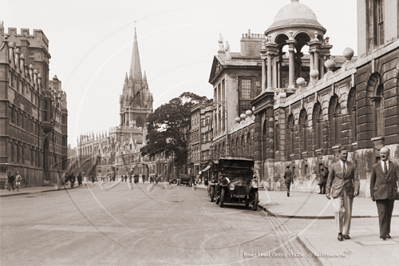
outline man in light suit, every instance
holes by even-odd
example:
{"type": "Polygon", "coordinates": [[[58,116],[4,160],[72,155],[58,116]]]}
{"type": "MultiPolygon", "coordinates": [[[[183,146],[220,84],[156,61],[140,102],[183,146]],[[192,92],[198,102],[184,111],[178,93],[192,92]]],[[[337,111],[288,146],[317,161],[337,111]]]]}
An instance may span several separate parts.
{"type": "Polygon", "coordinates": [[[356,166],[352,163],[347,161],[348,152],[344,148],[340,152],[340,160],[331,166],[326,185],[326,197],[329,199],[333,198],[333,203],[335,211],[335,217],[338,234],[338,240],[343,242],[343,239],[349,239],[353,201],[353,198],[359,194],[360,182],[357,172],[356,166]]]}
{"type": "Polygon", "coordinates": [[[398,192],[399,178],[399,167],[393,162],[389,160],[390,151],[387,147],[383,147],[380,151],[380,156],[381,160],[377,164],[373,165],[372,169],[372,173],[370,181],[370,191],[371,199],[376,202],[378,213],[379,221],[380,237],[382,240],[386,240],[386,238],[391,238],[390,233],[391,218],[392,216],[395,198],[395,194],[398,192]]]}

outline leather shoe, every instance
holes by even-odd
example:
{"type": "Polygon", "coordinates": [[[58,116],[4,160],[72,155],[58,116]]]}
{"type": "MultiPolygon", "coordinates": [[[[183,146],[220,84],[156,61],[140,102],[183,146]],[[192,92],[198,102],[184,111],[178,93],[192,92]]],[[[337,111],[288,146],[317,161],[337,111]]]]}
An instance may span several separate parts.
{"type": "Polygon", "coordinates": [[[390,234],[388,232],[386,235],[386,238],[391,238],[390,234]]]}
{"type": "Polygon", "coordinates": [[[339,241],[343,241],[343,238],[342,233],[339,233],[337,238],[339,241]]]}
{"type": "Polygon", "coordinates": [[[346,239],[350,239],[350,236],[348,235],[343,235],[343,238],[346,239]]]}
{"type": "Polygon", "coordinates": [[[385,237],[381,237],[381,238],[384,242],[386,239],[385,237]]]}

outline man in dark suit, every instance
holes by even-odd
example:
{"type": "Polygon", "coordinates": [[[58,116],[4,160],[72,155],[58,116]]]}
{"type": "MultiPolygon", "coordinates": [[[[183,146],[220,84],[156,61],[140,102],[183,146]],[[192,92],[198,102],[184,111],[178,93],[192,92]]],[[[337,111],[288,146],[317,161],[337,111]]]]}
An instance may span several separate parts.
{"type": "Polygon", "coordinates": [[[11,187],[14,192],[14,182],[15,178],[14,176],[11,172],[10,170],[8,173],[8,189],[10,192],[11,187]]]}
{"type": "Polygon", "coordinates": [[[328,173],[327,168],[322,165],[321,164],[320,171],[320,179],[318,184],[320,188],[320,192],[317,194],[325,194],[326,188],[326,183],[328,175],[327,175],[328,173]]]}
{"type": "Polygon", "coordinates": [[[380,156],[381,160],[377,164],[373,165],[372,169],[372,173],[370,181],[370,191],[371,199],[376,202],[378,213],[379,221],[380,237],[382,240],[386,240],[386,238],[391,238],[390,234],[391,218],[392,216],[395,198],[396,193],[398,193],[399,180],[399,169],[398,165],[391,161],[389,161],[390,150],[386,147],[383,147],[380,151],[380,156]]]}
{"type": "Polygon", "coordinates": [[[287,190],[287,197],[291,196],[290,195],[290,187],[293,182],[293,173],[290,169],[290,167],[291,166],[287,165],[287,169],[284,174],[285,183],[287,190]]]}
{"type": "Polygon", "coordinates": [[[349,239],[351,221],[353,198],[359,194],[360,182],[357,172],[356,166],[352,163],[347,161],[348,151],[344,149],[340,151],[340,160],[331,166],[326,186],[326,197],[329,199],[333,198],[333,203],[335,211],[335,217],[338,234],[338,240],[343,242],[343,239],[349,239]]]}

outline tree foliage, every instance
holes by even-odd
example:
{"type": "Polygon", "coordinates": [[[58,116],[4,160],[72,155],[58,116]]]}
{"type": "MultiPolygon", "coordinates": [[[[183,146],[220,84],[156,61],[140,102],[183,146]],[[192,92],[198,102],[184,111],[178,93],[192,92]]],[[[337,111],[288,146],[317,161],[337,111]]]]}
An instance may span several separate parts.
{"type": "Polygon", "coordinates": [[[160,106],[148,117],[148,124],[147,145],[141,148],[141,153],[144,155],[153,155],[160,152],[165,152],[167,157],[168,157],[173,150],[177,154],[178,154],[186,149],[187,145],[187,141],[185,138],[185,129],[189,128],[191,124],[191,108],[200,103],[211,103],[213,99],[209,99],[205,96],[199,96],[190,92],[184,92],[178,97],[172,99],[167,103],[160,106]]]}

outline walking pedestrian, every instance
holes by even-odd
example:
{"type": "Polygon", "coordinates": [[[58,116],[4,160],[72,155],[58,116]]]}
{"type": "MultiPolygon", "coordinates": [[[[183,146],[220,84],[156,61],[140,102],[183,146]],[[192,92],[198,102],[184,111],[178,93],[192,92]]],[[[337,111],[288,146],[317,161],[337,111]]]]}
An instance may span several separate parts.
{"type": "Polygon", "coordinates": [[[19,191],[19,187],[21,184],[22,178],[20,174],[19,175],[19,171],[17,171],[16,180],[16,185],[17,191],[19,191]]]}
{"type": "Polygon", "coordinates": [[[74,187],[75,180],[76,182],[75,175],[73,172],[70,176],[71,189],[72,188],[74,187]]]}
{"type": "Polygon", "coordinates": [[[8,188],[9,192],[12,186],[12,190],[14,191],[14,181],[15,179],[14,174],[13,176],[10,170],[8,173],[8,188]]]}
{"type": "Polygon", "coordinates": [[[320,171],[320,179],[318,184],[320,188],[320,192],[317,194],[325,194],[326,185],[327,177],[328,177],[327,174],[328,170],[322,165],[321,164],[320,171]]]}
{"type": "Polygon", "coordinates": [[[80,186],[82,185],[82,174],[80,171],[77,177],[79,187],[80,186]]]}
{"type": "Polygon", "coordinates": [[[391,238],[390,234],[391,222],[392,215],[394,206],[395,197],[398,192],[399,182],[399,168],[397,164],[389,160],[390,152],[389,148],[383,147],[380,151],[380,156],[381,160],[377,164],[373,165],[372,170],[372,174],[370,180],[370,191],[371,199],[376,202],[379,220],[380,237],[382,240],[386,240],[386,238],[391,238]]]}
{"type": "Polygon", "coordinates": [[[291,166],[287,165],[287,169],[284,174],[285,183],[287,190],[287,197],[290,197],[290,187],[293,182],[293,173],[290,169],[290,167],[291,166]]]}
{"type": "Polygon", "coordinates": [[[345,239],[350,239],[350,233],[353,199],[359,194],[360,182],[357,172],[356,165],[347,161],[348,151],[343,148],[340,152],[340,160],[332,165],[330,169],[331,171],[328,177],[326,187],[326,197],[329,199],[333,198],[333,204],[335,211],[335,218],[338,235],[337,240],[342,241],[345,239]]]}
{"type": "Polygon", "coordinates": [[[145,176],[146,175],[142,174],[142,182],[145,183],[145,176]]]}
{"type": "Polygon", "coordinates": [[[125,173],[124,177],[124,181],[127,182],[127,175],[125,173]]]}

